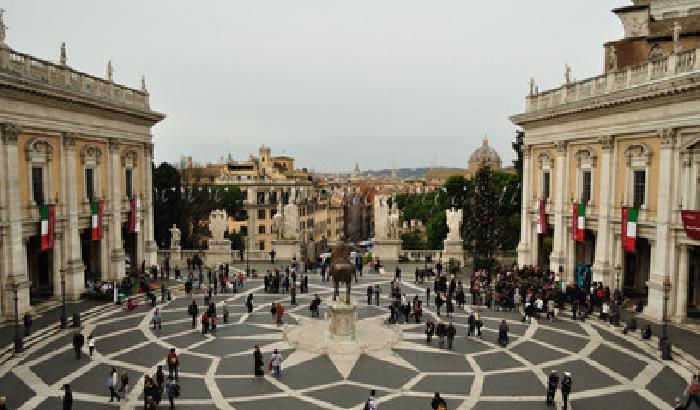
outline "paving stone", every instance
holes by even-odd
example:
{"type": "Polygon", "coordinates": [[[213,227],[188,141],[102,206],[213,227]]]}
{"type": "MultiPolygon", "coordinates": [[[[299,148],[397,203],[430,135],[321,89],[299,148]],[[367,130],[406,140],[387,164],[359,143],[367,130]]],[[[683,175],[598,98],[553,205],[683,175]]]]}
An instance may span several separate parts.
{"type": "Polygon", "coordinates": [[[540,399],[536,401],[508,401],[507,404],[503,401],[481,401],[477,402],[473,409],[476,410],[501,410],[505,408],[509,410],[541,410],[544,408],[546,408],[543,403],[544,400],[540,399]]]}
{"type": "Polygon", "coordinates": [[[216,382],[220,390],[225,398],[234,398],[244,396],[254,396],[266,394],[277,393],[281,391],[281,390],[269,381],[264,378],[257,378],[252,376],[248,378],[217,378],[216,382]]]}
{"type": "Polygon", "coordinates": [[[74,350],[71,347],[71,349],[58,354],[47,361],[33,366],[30,369],[47,384],[51,385],[66,376],[72,373],[81,367],[90,362],[91,359],[84,353],[79,360],[76,358],[74,350]]]}
{"type": "Polygon", "coordinates": [[[277,334],[281,336],[281,328],[276,328],[272,329],[245,323],[242,324],[231,324],[222,326],[217,328],[217,337],[228,336],[247,336],[265,334],[277,334]]]}
{"type": "Polygon", "coordinates": [[[417,374],[417,373],[409,369],[391,364],[365,355],[359,358],[349,376],[348,379],[358,382],[387,388],[396,389],[400,387],[417,374]]]}
{"type": "MultiPolygon", "coordinates": [[[[119,375],[125,369],[115,365],[106,364],[100,363],[70,383],[74,393],[86,393],[101,396],[109,397],[109,391],[106,385],[112,366],[116,369],[119,375]]],[[[129,376],[130,389],[145,375],[132,369],[126,369],[129,376]]]]}
{"type": "Polygon", "coordinates": [[[632,380],[646,367],[646,363],[634,357],[622,354],[619,351],[604,345],[600,345],[589,357],[599,363],[621,375],[628,379],[632,380]]]}
{"type": "Polygon", "coordinates": [[[321,356],[285,369],[283,363],[282,371],[281,382],[293,389],[297,390],[339,381],[343,379],[327,356],[321,356]]]}
{"type": "Polygon", "coordinates": [[[542,395],[545,391],[545,386],[539,382],[537,375],[530,371],[522,371],[518,372],[487,375],[485,375],[482,391],[482,396],[519,396],[542,395]]]}
{"type": "Polygon", "coordinates": [[[415,391],[431,393],[438,391],[443,394],[460,395],[468,395],[470,391],[474,378],[474,376],[468,375],[425,375],[411,390],[415,391]]]}
{"type": "Polygon", "coordinates": [[[687,387],[689,381],[685,380],[674,371],[666,366],[646,387],[650,391],[668,403],[673,404],[675,397],[684,397],[683,393],[687,387]]]}
{"type": "Polygon", "coordinates": [[[245,351],[252,351],[255,345],[262,346],[275,342],[275,340],[269,339],[225,339],[215,338],[203,344],[192,350],[194,352],[219,356],[224,356],[245,351]]]}
{"type": "Polygon", "coordinates": [[[94,337],[102,336],[118,330],[131,329],[136,329],[143,319],[142,315],[135,317],[124,312],[120,312],[115,318],[124,318],[117,321],[111,321],[112,317],[110,318],[108,323],[97,325],[92,333],[94,337]]]}
{"type": "Polygon", "coordinates": [[[273,398],[242,402],[234,402],[233,405],[238,410],[266,410],[273,409],[296,410],[321,410],[323,408],[299,399],[291,397],[277,397],[273,398]]]}
{"type": "Polygon", "coordinates": [[[5,396],[7,400],[7,409],[13,409],[18,408],[28,400],[34,396],[34,392],[29,387],[13,373],[9,373],[0,378],[0,396],[5,396]]]}
{"type": "Polygon", "coordinates": [[[432,353],[420,351],[395,349],[394,352],[423,372],[470,372],[472,370],[463,355],[455,354],[450,354],[432,353]]]}
{"type": "MultiPolygon", "coordinates": [[[[432,400],[432,396],[426,397],[400,396],[384,402],[379,402],[379,408],[382,410],[395,410],[418,409],[428,409],[432,400]]],[[[463,402],[459,400],[446,399],[446,402],[449,409],[456,409],[463,402]]]]}
{"type": "Polygon", "coordinates": [[[308,393],[308,395],[323,401],[334,404],[342,408],[362,408],[369,395],[369,393],[367,389],[352,385],[340,384],[340,385],[312,391],[308,393]]]}
{"type": "Polygon", "coordinates": [[[539,328],[533,336],[533,338],[564,349],[574,352],[579,352],[588,342],[586,339],[565,334],[548,329],[543,328],[539,328]]]}
{"type": "Polygon", "coordinates": [[[536,365],[555,360],[568,356],[567,354],[554,350],[531,341],[526,341],[512,348],[511,351],[531,363],[536,365]]]}
{"type": "Polygon", "coordinates": [[[524,366],[505,352],[495,352],[491,353],[480,354],[474,357],[475,360],[483,372],[520,367],[524,366]]]}
{"type": "MultiPolygon", "coordinates": [[[[117,402],[109,403],[107,398],[104,403],[100,403],[81,401],[74,397],[72,409],[77,410],[81,410],[118,409],[121,404],[117,402]]],[[[63,408],[62,405],[62,398],[50,397],[42,402],[36,409],[41,410],[54,410],[63,408]]]]}
{"type": "Polygon", "coordinates": [[[619,393],[603,395],[598,395],[594,397],[571,400],[572,405],[571,407],[577,410],[598,410],[602,409],[631,410],[649,410],[656,409],[656,406],[649,403],[635,392],[631,391],[625,391],[619,393]]]}
{"type": "MultiPolygon", "coordinates": [[[[112,354],[132,346],[146,341],[147,339],[139,329],[112,336],[108,336],[95,341],[95,350],[104,355],[112,354]]],[[[86,344],[87,346],[87,339],[86,344]]]]}
{"type": "Polygon", "coordinates": [[[576,322],[568,320],[559,320],[551,321],[544,319],[537,322],[540,327],[559,329],[564,330],[578,334],[582,336],[587,336],[586,330],[582,328],[580,322],[576,322]]]}
{"type": "Polygon", "coordinates": [[[115,360],[131,363],[150,368],[160,362],[164,362],[168,352],[167,349],[155,343],[151,342],[136,349],[121,354],[113,358],[115,360]]]}
{"type": "Polygon", "coordinates": [[[559,370],[560,376],[565,372],[569,372],[572,374],[573,386],[572,391],[576,391],[587,390],[606,387],[619,384],[617,381],[582,360],[575,360],[556,365],[551,368],[543,369],[546,374],[553,370],[559,370]]]}

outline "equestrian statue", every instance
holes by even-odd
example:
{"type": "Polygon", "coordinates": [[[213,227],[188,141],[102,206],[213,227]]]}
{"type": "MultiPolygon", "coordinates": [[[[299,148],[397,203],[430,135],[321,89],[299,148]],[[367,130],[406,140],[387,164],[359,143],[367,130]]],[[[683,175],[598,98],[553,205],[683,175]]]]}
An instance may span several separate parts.
{"type": "Polygon", "coordinates": [[[339,295],[339,286],[340,282],[344,282],[346,285],[346,298],[345,303],[350,304],[350,299],[351,285],[353,278],[357,283],[357,273],[355,268],[350,262],[350,256],[351,248],[344,242],[340,242],[332,246],[331,255],[331,265],[329,273],[329,276],[333,278],[334,284],[333,302],[339,295]]]}

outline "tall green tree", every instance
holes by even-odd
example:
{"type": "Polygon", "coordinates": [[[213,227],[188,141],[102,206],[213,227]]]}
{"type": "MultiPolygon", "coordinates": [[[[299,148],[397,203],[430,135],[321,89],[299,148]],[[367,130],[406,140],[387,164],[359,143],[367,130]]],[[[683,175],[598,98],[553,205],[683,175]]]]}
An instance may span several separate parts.
{"type": "Polygon", "coordinates": [[[471,237],[472,252],[475,262],[475,268],[483,266],[490,267],[493,263],[495,252],[499,244],[499,225],[498,221],[499,211],[499,198],[496,193],[494,185],[493,174],[491,170],[488,166],[483,166],[477,172],[474,178],[474,195],[472,205],[472,209],[473,219],[471,237]]]}
{"type": "Polygon", "coordinates": [[[181,191],[180,176],[177,170],[168,163],[164,162],[156,167],[152,163],[154,210],[154,239],[160,248],[168,248],[170,244],[170,228],[175,225],[182,229],[185,219],[185,209],[181,191]]]}

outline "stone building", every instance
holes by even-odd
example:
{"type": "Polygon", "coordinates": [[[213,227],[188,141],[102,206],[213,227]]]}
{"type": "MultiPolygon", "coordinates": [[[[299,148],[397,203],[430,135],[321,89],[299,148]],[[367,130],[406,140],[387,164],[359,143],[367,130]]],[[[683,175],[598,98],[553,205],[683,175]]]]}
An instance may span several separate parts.
{"type": "Polygon", "coordinates": [[[491,170],[500,171],[502,167],[501,159],[497,151],[493,147],[489,146],[488,139],[485,137],[482,141],[482,145],[478,148],[470,155],[465,176],[466,178],[470,178],[477,173],[480,168],[487,165],[491,170]]]}
{"type": "Polygon", "coordinates": [[[625,39],[606,44],[608,57],[611,44],[639,47],[636,57],[626,57],[608,68],[604,74],[579,81],[572,81],[567,67],[563,86],[538,93],[533,80],[524,112],[510,118],[524,130],[523,195],[520,242],[518,248],[518,263],[522,265],[537,264],[548,267],[569,283],[573,282],[575,268],[582,263],[592,265],[593,279],[613,288],[620,288],[625,294],[646,299],[645,314],[659,319],[663,314],[665,289],[669,289],[668,312],[674,320],[683,321],[689,312],[696,312],[700,301],[700,242],[686,235],[680,210],[697,210],[699,201],[698,183],[700,173],[700,51],[691,44],[677,25],[696,18],[691,2],[651,0],[613,11],[621,18],[625,31],[625,39]],[[653,42],[662,41],[663,53],[654,53],[650,37],[658,27],[672,27],[676,25],[676,33],[666,32],[663,39],[654,36],[653,42]],[[633,209],[637,214],[636,226],[623,222],[623,213],[633,209]],[[622,235],[634,238],[634,249],[622,249],[622,235]],[[573,232],[581,233],[574,241],[573,232]]]}
{"type": "Polygon", "coordinates": [[[144,80],[140,89],[130,88],[113,82],[113,68],[110,62],[104,79],[77,71],[68,65],[65,45],[61,47],[58,63],[52,63],[14,50],[5,43],[5,29],[0,12],[0,307],[3,318],[14,315],[13,286],[18,285],[19,307],[22,312],[30,308],[30,297],[60,297],[62,272],[65,276],[65,290],[67,299],[76,299],[84,291],[86,280],[119,281],[131,267],[155,263],[157,250],[153,237],[153,214],[151,194],[151,165],[153,150],[151,127],[163,119],[163,115],[151,110],[144,80]]]}

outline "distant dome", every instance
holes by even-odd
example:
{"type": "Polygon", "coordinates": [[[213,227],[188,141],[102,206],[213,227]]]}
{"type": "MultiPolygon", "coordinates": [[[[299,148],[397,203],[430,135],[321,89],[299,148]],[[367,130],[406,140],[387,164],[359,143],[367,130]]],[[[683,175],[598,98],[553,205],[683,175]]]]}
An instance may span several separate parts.
{"type": "Polygon", "coordinates": [[[469,164],[487,163],[490,165],[494,164],[498,164],[499,168],[502,160],[496,150],[489,146],[487,137],[484,139],[481,146],[474,151],[471,155],[469,159],[469,164]]]}

